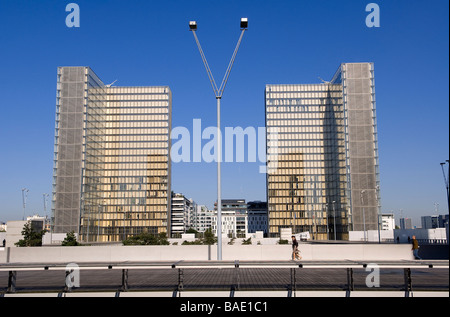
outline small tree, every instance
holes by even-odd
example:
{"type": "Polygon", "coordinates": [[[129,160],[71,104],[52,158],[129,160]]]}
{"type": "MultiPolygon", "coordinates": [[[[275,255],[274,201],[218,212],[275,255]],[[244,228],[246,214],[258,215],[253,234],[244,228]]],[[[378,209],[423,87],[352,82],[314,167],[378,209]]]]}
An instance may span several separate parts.
{"type": "Polygon", "coordinates": [[[21,247],[42,246],[42,238],[46,231],[46,230],[35,231],[32,229],[31,222],[28,221],[24,226],[21,233],[22,234],[24,238],[15,243],[16,246],[21,247]]]}
{"type": "Polygon", "coordinates": [[[247,239],[243,239],[242,241],[242,245],[250,245],[252,244],[251,237],[247,239]]]}
{"type": "Polygon", "coordinates": [[[193,228],[189,228],[186,232],[188,234],[193,234],[191,233],[195,234],[195,237],[198,238],[199,234],[199,232],[193,228]]]}
{"type": "Polygon", "coordinates": [[[166,232],[162,232],[158,235],[157,240],[157,244],[160,245],[170,245],[170,242],[168,240],[167,234],[166,232]]]}
{"type": "Polygon", "coordinates": [[[203,242],[205,245],[212,245],[216,243],[217,241],[217,240],[213,233],[211,228],[209,228],[205,231],[204,235],[203,242]]]}
{"type": "Polygon", "coordinates": [[[72,232],[67,233],[65,238],[62,243],[62,246],[76,246],[81,245],[77,242],[75,234],[72,230],[72,232]]]}

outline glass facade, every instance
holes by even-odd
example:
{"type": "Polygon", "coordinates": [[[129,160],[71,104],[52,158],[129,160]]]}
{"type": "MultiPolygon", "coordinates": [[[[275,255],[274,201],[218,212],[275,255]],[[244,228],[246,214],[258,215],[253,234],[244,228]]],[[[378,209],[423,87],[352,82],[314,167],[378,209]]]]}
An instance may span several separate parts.
{"type": "MultiPolygon", "coordinates": [[[[57,121],[55,151],[54,188],[54,232],[63,232],[74,231],[79,233],[82,240],[98,242],[118,241],[142,232],[158,233],[163,232],[170,234],[170,157],[169,159],[171,120],[171,92],[169,87],[106,87],[89,67],[63,67],[58,69],[58,74],[75,72],[80,75],[80,82],[83,87],[82,97],[75,102],[80,109],[81,120],[69,116],[68,120],[83,134],[79,146],[80,155],[74,160],[78,163],[72,170],[78,177],[71,183],[73,194],[69,216],[60,211],[62,193],[60,184],[63,179],[61,167],[61,156],[67,152],[66,146],[58,140],[59,131],[65,127],[57,121]],[[70,227],[61,227],[59,222],[70,222],[70,227]]],[[[75,88],[72,82],[64,85],[63,77],[58,76],[58,94],[66,94],[75,88]]],[[[57,105],[57,117],[62,108],[59,101],[57,105]]]]}
{"type": "MultiPolygon", "coordinates": [[[[267,139],[267,191],[269,226],[269,236],[278,237],[282,228],[292,228],[293,233],[309,231],[313,239],[318,240],[334,239],[335,233],[337,239],[348,239],[348,231],[352,229],[355,221],[359,226],[362,212],[361,204],[352,205],[352,193],[364,191],[366,199],[364,211],[367,230],[373,229],[373,216],[377,214],[377,208],[368,208],[373,201],[368,199],[379,189],[378,183],[369,181],[378,179],[378,157],[375,152],[376,146],[376,131],[374,103],[370,103],[371,120],[360,122],[348,108],[358,107],[353,100],[353,94],[359,94],[353,85],[350,91],[347,87],[349,72],[344,72],[354,64],[342,64],[331,82],[319,84],[291,85],[267,85],[265,91],[267,139]],[[356,134],[361,133],[361,129],[355,132],[353,127],[367,122],[367,144],[371,144],[373,152],[368,150],[364,168],[354,153],[354,142],[360,142],[356,134]],[[368,180],[363,186],[359,179],[368,180]],[[373,163],[370,169],[369,160],[373,163]],[[270,137],[276,135],[276,140],[270,137]]],[[[372,97],[373,79],[360,84],[357,89],[366,89],[372,97]]],[[[355,64],[360,67],[372,67],[372,64],[355,64]]]]}

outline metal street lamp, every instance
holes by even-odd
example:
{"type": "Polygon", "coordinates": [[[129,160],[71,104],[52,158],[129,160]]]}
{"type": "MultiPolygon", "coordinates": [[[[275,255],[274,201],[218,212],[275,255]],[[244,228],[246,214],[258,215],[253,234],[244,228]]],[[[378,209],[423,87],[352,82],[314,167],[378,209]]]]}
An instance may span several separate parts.
{"type": "Polygon", "coordinates": [[[449,189],[449,167],[447,171],[447,177],[445,174],[444,166],[448,164],[449,164],[449,160],[444,161],[446,162],[440,163],[443,174],[445,184],[446,188],[447,199],[448,205],[448,210],[450,210],[450,206],[449,189]]]}
{"type": "Polygon", "coordinates": [[[336,216],[335,205],[336,201],[332,201],[333,207],[333,212],[334,222],[333,220],[334,226],[334,238],[335,242],[337,240],[336,233],[336,216]]]}
{"type": "Polygon", "coordinates": [[[49,195],[50,194],[44,193],[43,194],[44,211],[44,215],[46,219],[47,224],[49,224],[49,218],[47,216],[47,203],[49,195]]]}
{"type": "Polygon", "coordinates": [[[365,215],[365,211],[364,204],[363,195],[365,192],[365,190],[361,190],[360,196],[361,198],[361,202],[363,214],[363,225],[364,235],[364,239],[365,243],[367,241],[366,238],[366,232],[365,215]]]}
{"type": "Polygon", "coordinates": [[[237,44],[224,76],[220,87],[218,89],[216,84],[196,34],[197,26],[197,21],[189,21],[189,27],[193,34],[205,67],[216,98],[217,106],[217,197],[217,225],[218,247],[218,252],[217,259],[222,261],[222,230],[221,207],[221,169],[220,165],[221,161],[221,141],[220,118],[220,102],[232,68],[245,31],[248,29],[248,18],[242,18],[240,23],[241,33],[237,44]]]}
{"type": "Polygon", "coordinates": [[[29,190],[26,188],[22,188],[22,193],[23,209],[23,216],[22,220],[25,220],[25,211],[26,207],[27,197],[29,190]]]}

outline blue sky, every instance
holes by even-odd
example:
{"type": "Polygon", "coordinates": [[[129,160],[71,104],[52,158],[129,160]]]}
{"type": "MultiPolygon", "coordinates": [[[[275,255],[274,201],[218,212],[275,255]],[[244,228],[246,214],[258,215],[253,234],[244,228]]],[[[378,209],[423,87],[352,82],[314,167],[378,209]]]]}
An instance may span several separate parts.
{"type": "MultiPolygon", "coordinates": [[[[173,93],[173,126],[192,128],[192,119],[201,118],[203,127],[216,125],[215,99],[192,34],[188,30],[188,20],[196,20],[199,26],[198,35],[216,81],[220,83],[240,33],[239,18],[248,16],[249,24],[222,100],[222,126],[264,127],[264,84],[298,84],[319,82],[318,76],[329,80],[341,62],[374,62],[375,70],[380,162],[382,212],[394,211],[398,218],[400,209],[418,225],[420,216],[434,214],[435,203],[439,204],[440,213],[448,213],[443,176],[439,163],[449,158],[449,3],[445,0],[419,1],[375,1],[381,9],[380,28],[368,28],[365,23],[367,1],[352,0],[288,1],[257,0],[221,1],[203,0],[181,1],[106,0],[102,1],[24,0],[0,0],[0,7],[0,145],[0,222],[23,218],[21,188],[29,188],[27,214],[43,213],[43,193],[51,193],[56,92],[56,72],[58,66],[90,66],[106,84],[117,80],[116,85],[169,85],[173,93]],[[80,6],[80,28],[67,28],[65,6],[73,1],[80,6]]],[[[177,163],[172,165],[172,189],[211,207],[216,197],[216,165],[203,163],[177,163]]],[[[258,171],[261,163],[223,163],[223,198],[244,198],[248,200],[265,200],[265,176],[258,171]]]]}

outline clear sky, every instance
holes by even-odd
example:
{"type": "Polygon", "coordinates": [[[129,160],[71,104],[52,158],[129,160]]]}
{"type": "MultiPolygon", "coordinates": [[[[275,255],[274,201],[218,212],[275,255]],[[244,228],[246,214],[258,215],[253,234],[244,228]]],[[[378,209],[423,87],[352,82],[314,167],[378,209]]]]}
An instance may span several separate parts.
{"type": "MultiPolygon", "coordinates": [[[[192,119],[201,119],[203,127],[216,125],[215,99],[193,37],[187,25],[190,20],[198,21],[198,35],[216,81],[220,83],[240,33],[239,24],[240,17],[248,17],[249,24],[222,100],[222,127],[264,127],[264,88],[266,84],[303,84],[320,82],[319,77],[329,80],[342,62],[374,62],[375,68],[382,212],[394,211],[398,219],[402,208],[403,216],[413,218],[413,224],[420,225],[420,216],[435,214],[435,203],[439,204],[439,214],[448,213],[443,174],[439,163],[449,159],[449,2],[445,0],[419,1],[415,0],[373,1],[380,6],[380,28],[367,28],[365,21],[368,14],[364,8],[372,1],[348,0],[238,0],[225,1],[203,0],[180,1],[108,0],[99,1],[27,0],[0,0],[0,150],[0,221],[19,220],[23,216],[21,188],[29,188],[27,214],[43,213],[43,193],[51,193],[56,95],[56,74],[58,66],[90,66],[106,84],[117,80],[117,86],[169,85],[173,94],[173,126],[183,126],[192,129],[192,119]],[[80,9],[80,28],[68,28],[65,23],[68,13],[65,9],[68,3],[77,3],[80,9]]],[[[216,165],[204,163],[173,163],[172,168],[172,189],[211,207],[216,198],[216,165]]],[[[265,175],[258,172],[261,163],[223,163],[222,197],[265,201],[265,175]]]]}

